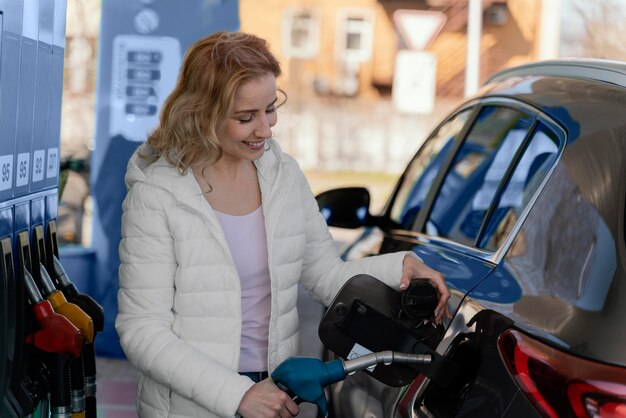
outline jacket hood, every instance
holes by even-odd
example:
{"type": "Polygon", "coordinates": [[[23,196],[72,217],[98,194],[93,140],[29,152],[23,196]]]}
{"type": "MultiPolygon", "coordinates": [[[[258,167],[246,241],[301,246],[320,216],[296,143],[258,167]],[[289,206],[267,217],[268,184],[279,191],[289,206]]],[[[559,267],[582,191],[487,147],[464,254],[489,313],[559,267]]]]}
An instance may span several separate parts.
{"type": "MultiPolygon", "coordinates": [[[[162,157],[153,162],[141,157],[139,153],[146,155],[154,155],[154,152],[149,145],[145,142],[137,148],[131,157],[128,164],[125,179],[126,187],[128,191],[136,182],[143,182],[166,189],[175,195],[179,195],[187,193],[197,194],[201,192],[190,169],[185,175],[181,175],[173,166],[162,157]],[[176,187],[172,188],[167,186],[176,180],[176,187]],[[181,189],[181,176],[183,181],[183,186],[181,189]]],[[[268,141],[270,146],[269,150],[264,152],[263,156],[255,161],[259,175],[261,179],[272,183],[277,174],[279,164],[287,162],[288,158],[283,154],[279,145],[273,138],[268,141]]]]}

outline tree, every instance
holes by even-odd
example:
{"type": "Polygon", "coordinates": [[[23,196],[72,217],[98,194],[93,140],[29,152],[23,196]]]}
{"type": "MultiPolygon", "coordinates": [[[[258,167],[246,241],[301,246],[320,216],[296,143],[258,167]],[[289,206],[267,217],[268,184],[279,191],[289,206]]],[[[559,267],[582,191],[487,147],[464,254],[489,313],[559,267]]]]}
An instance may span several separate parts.
{"type": "Polygon", "coordinates": [[[626,45],[623,41],[626,37],[626,3],[622,0],[597,0],[593,1],[585,0],[568,0],[564,6],[565,10],[562,23],[563,31],[562,37],[564,42],[561,52],[562,56],[579,56],[620,60],[626,60],[626,45]]]}

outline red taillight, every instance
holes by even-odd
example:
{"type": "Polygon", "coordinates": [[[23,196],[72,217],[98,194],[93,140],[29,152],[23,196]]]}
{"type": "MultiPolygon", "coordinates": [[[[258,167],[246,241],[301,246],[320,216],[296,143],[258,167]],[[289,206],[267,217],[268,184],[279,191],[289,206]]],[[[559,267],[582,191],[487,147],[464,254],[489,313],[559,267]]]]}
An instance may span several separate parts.
{"type": "Polygon", "coordinates": [[[580,418],[626,418],[626,368],[607,365],[580,358],[555,349],[514,330],[507,330],[499,339],[500,352],[508,368],[525,394],[545,417],[555,418],[572,416],[580,418]]]}

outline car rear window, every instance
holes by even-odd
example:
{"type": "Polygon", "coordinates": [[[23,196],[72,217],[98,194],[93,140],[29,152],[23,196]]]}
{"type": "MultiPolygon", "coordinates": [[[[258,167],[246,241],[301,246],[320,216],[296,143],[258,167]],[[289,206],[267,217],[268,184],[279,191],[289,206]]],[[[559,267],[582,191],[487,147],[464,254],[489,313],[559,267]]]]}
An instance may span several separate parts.
{"type": "Polygon", "coordinates": [[[500,192],[494,205],[491,214],[482,231],[478,243],[479,247],[489,250],[494,251],[500,246],[515,224],[521,213],[525,208],[557,158],[559,146],[558,138],[554,132],[540,124],[526,145],[521,156],[517,161],[512,173],[500,192]]]}

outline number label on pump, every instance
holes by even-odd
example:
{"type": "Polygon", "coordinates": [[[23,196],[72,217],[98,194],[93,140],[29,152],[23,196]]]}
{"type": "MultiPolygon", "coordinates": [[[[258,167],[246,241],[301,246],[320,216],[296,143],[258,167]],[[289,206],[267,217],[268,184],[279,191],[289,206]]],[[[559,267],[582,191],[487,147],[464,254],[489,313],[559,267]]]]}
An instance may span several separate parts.
{"type": "Polygon", "coordinates": [[[48,158],[47,165],[46,178],[51,178],[56,177],[58,170],[58,164],[59,160],[58,155],[58,148],[48,148],[48,158]]]}
{"type": "Polygon", "coordinates": [[[13,160],[14,155],[5,155],[0,157],[0,190],[3,191],[12,188],[12,176],[13,166],[12,168],[13,160]]]}
{"type": "Polygon", "coordinates": [[[28,173],[29,173],[30,157],[30,153],[22,153],[18,154],[17,161],[17,170],[16,187],[26,186],[29,182],[29,178],[28,173]]]}
{"type": "Polygon", "coordinates": [[[45,150],[38,150],[34,152],[33,158],[33,162],[32,181],[35,182],[42,181],[44,178],[44,168],[45,150]]]}

